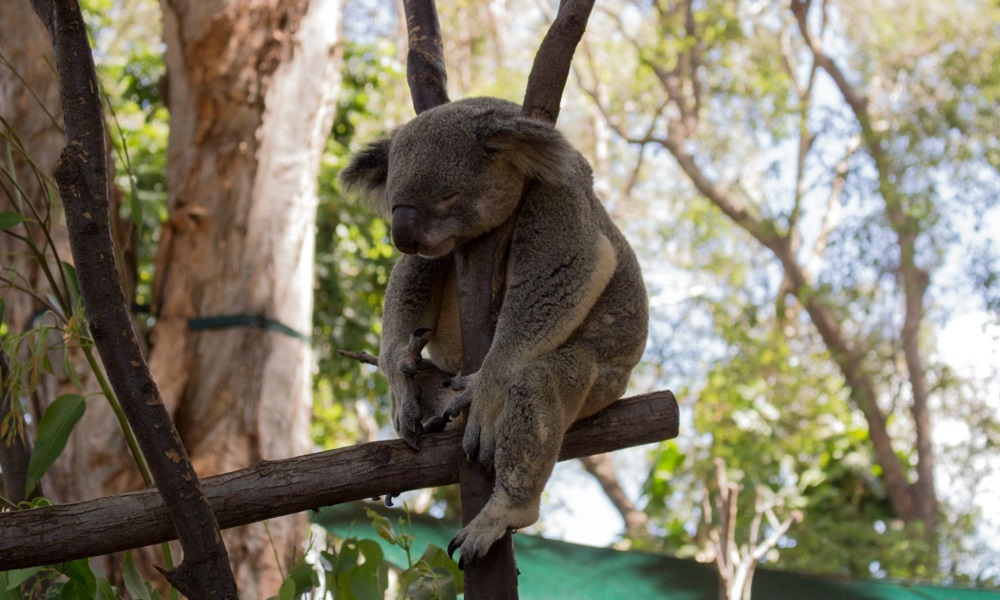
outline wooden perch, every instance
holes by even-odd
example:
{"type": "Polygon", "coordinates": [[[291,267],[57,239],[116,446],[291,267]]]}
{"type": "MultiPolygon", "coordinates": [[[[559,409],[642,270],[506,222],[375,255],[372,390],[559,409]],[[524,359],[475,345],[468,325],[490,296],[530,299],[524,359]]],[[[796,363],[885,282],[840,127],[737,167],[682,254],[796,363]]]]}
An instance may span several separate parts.
{"type": "Polygon", "coordinates": [[[105,133],[96,72],[87,31],[78,3],[64,0],[33,0],[33,7],[50,34],[55,53],[65,125],[66,143],[54,173],[65,211],[70,244],[91,334],[110,381],[160,492],[166,500],[168,511],[184,551],[184,560],[174,571],[162,571],[172,585],[190,598],[237,598],[237,590],[225,545],[184,446],[163,403],[136,338],[120,282],[110,230],[105,133]]]}
{"type": "MultiPolygon", "coordinates": [[[[460,430],[422,436],[420,452],[413,452],[402,440],[382,441],[278,461],[262,462],[243,470],[204,479],[202,488],[221,527],[229,528],[318,507],[433,486],[457,483],[462,460],[460,430]]],[[[156,544],[177,538],[162,499],[157,492],[148,490],[83,502],[0,514],[0,571],[60,562],[156,544]]],[[[565,437],[560,461],[673,438],[678,434],[677,404],[671,392],[657,392],[620,400],[602,412],[574,425],[565,437]]]]}

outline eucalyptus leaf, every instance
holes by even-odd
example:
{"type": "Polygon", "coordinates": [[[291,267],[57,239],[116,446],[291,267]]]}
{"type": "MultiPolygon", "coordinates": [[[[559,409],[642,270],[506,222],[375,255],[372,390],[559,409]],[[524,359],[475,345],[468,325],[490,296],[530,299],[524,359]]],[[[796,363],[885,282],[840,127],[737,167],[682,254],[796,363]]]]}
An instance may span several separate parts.
{"type": "Polygon", "coordinates": [[[24,222],[25,218],[21,213],[13,211],[0,212],[0,231],[10,229],[24,222]]]}
{"type": "Polygon", "coordinates": [[[127,551],[122,566],[123,578],[125,587],[134,600],[152,600],[149,589],[138,571],[131,551],[127,551]]]}
{"type": "Polygon", "coordinates": [[[28,466],[26,486],[26,495],[29,495],[65,447],[70,434],[83,415],[86,407],[84,397],[74,394],[67,394],[59,397],[47,408],[40,421],[35,446],[32,451],[28,466]]]}
{"type": "Polygon", "coordinates": [[[4,589],[9,591],[17,588],[22,583],[40,571],[42,567],[28,567],[30,568],[17,569],[5,572],[3,574],[6,578],[4,589]]]}

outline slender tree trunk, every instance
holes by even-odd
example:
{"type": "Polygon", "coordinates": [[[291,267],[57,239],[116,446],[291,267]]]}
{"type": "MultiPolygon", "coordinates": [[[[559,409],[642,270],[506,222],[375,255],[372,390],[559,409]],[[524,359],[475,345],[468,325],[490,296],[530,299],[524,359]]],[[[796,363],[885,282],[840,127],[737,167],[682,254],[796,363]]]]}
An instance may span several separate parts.
{"type": "MultiPolygon", "coordinates": [[[[339,89],[339,39],[341,0],[298,0],[269,4],[240,0],[193,4],[177,0],[162,0],[171,121],[168,157],[169,218],[160,237],[154,286],[155,342],[149,363],[201,477],[231,471],[257,462],[310,452],[311,366],[309,342],[296,334],[308,335],[311,327],[316,181],[320,158],[332,122],[334,102],[339,89]]],[[[227,531],[226,540],[242,596],[254,599],[276,593],[282,573],[300,553],[304,521],[300,515],[227,531]]]]}
{"type": "Polygon", "coordinates": [[[622,517],[625,528],[625,534],[632,539],[645,539],[650,537],[648,529],[648,516],[642,510],[638,509],[622,488],[610,454],[597,454],[581,458],[580,460],[585,470],[594,477],[609,500],[622,517]]]}

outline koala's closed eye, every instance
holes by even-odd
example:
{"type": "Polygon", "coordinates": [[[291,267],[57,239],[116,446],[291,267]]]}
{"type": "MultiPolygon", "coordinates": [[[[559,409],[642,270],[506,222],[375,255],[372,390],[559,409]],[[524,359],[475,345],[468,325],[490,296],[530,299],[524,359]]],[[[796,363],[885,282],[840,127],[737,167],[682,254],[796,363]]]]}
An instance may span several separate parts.
{"type": "Polygon", "coordinates": [[[445,196],[440,200],[436,203],[435,208],[440,211],[444,211],[452,207],[460,198],[460,194],[456,192],[457,193],[452,193],[445,196]]]}

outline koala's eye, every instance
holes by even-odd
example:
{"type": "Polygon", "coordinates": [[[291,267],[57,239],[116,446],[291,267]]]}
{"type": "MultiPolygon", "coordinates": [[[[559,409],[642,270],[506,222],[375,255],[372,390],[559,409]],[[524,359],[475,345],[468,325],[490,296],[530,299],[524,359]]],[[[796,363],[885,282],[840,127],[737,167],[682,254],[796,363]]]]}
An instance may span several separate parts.
{"type": "Polygon", "coordinates": [[[445,210],[452,206],[460,197],[460,193],[453,193],[443,197],[441,200],[439,200],[436,207],[440,210],[445,210]]]}

